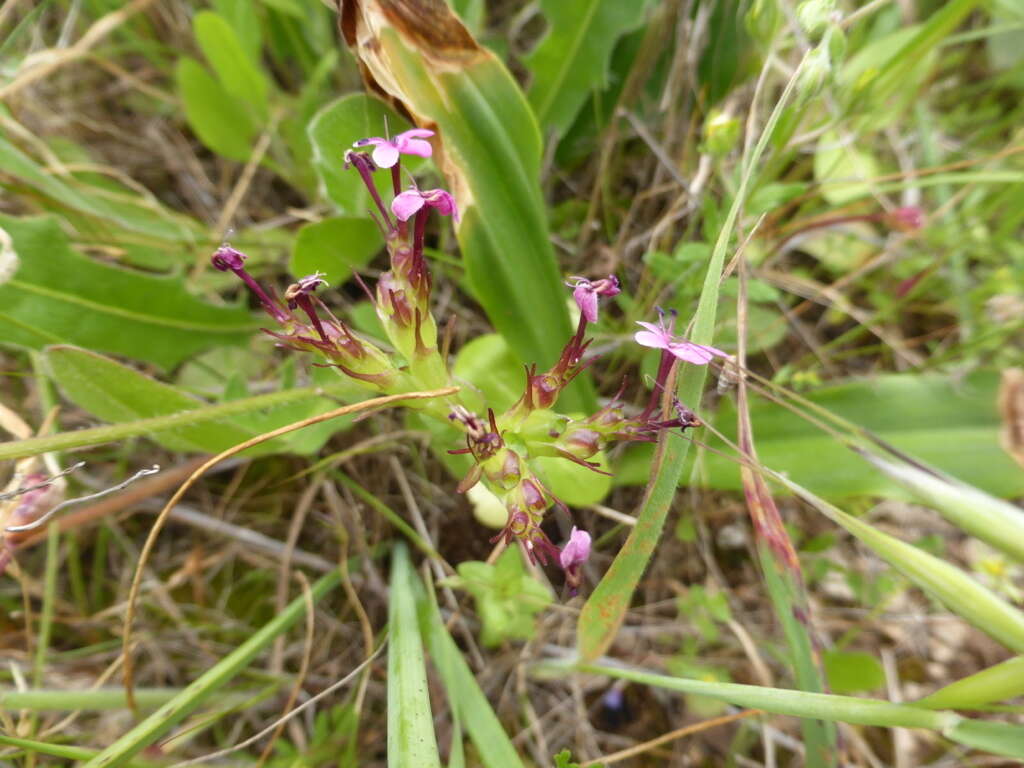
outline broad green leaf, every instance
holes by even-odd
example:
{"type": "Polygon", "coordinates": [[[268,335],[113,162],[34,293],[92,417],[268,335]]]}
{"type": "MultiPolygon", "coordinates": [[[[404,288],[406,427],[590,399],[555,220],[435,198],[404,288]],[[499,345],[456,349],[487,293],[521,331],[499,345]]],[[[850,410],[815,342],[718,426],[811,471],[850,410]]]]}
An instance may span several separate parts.
{"type": "MultiPolygon", "coordinates": [[[[313,162],[320,179],[323,195],[343,213],[363,217],[372,204],[365,186],[354,169],[344,169],[344,156],[355,141],[367,137],[384,136],[386,128],[393,135],[411,128],[408,122],[398,116],[381,102],[362,93],[355,93],[341,97],[319,110],[308,125],[308,133],[313,149],[313,162]]],[[[390,199],[391,179],[387,170],[377,173],[376,183],[385,200],[390,199]]],[[[402,167],[415,169],[420,167],[418,159],[403,157],[402,167]]]]}
{"type": "Polygon", "coordinates": [[[383,246],[383,240],[377,226],[369,218],[345,217],[336,217],[305,225],[299,230],[295,239],[289,267],[291,274],[296,278],[318,272],[323,272],[329,285],[336,288],[349,279],[354,271],[366,265],[383,246]]]}
{"type": "Polygon", "coordinates": [[[446,628],[432,594],[427,592],[417,577],[414,583],[420,629],[434,665],[438,670],[453,712],[463,724],[470,739],[476,747],[484,768],[525,768],[512,743],[501,725],[490,703],[479,686],[463,655],[446,628]]]}
{"type": "Polygon", "coordinates": [[[213,68],[219,82],[230,96],[248,108],[263,122],[268,117],[268,81],[246,52],[236,33],[226,19],[212,11],[201,11],[193,18],[193,30],[200,49],[213,68]]]}
{"type": "MultiPolygon", "coordinates": [[[[386,10],[380,0],[363,0],[343,29],[350,46],[358,41],[357,54],[368,71],[414,116],[418,124],[436,126],[444,156],[435,160],[445,171],[462,214],[457,230],[469,284],[495,326],[522,361],[535,362],[543,369],[554,363],[571,331],[561,277],[549,237],[540,186],[541,139],[534,116],[512,76],[494,54],[478,45],[445,5],[437,4],[424,16],[386,10]]],[[[587,408],[594,403],[585,381],[565,394],[567,408],[587,408]]]]}
{"type": "Polygon", "coordinates": [[[538,121],[545,132],[552,130],[558,137],[567,131],[584,102],[593,91],[607,87],[610,61],[614,47],[619,38],[640,25],[650,4],[649,0],[541,0],[540,7],[548,25],[548,32],[525,61],[533,75],[528,97],[538,121]]]}
{"type": "Polygon", "coordinates": [[[393,550],[389,598],[389,637],[387,691],[387,755],[389,768],[441,768],[434,731],[427,683],[425,661],[416,608],[415,582],[416,578],[405,543],[397,542],[393,550]]]}
{"type": "Polygon", "coordinates": [[[188,293],[181,278],[151,276],[99,263],[72,250],[56,219],[48,217],[22,219],[0,216],[0,226],[11,235],[20,264],[11,278],[0,285],[0,341],[37,350],[51,344],[66,343],[140,359],[167,368],[208,347],[244,344],[258,327],[244,309],[209,305],[188,293]]]}
{"type": "Polygon", "coordinates": [[[256,5],[250,0],[213,0],[212,4],[218,15],[229,23],[230,27],[249,60],[255,63],[259,61],[262,38],[259,18],[256,5]]]}
{"type": "MultiPolygon", "coordinates": [[[[558,498],[572,507],[586,507],[599,503],[606,497],[612,486],[612,477],[607,474],[602,474],[561,457],[540,457],[534,462],[539,470],[547,488],[558,498]]],[[[588,460],[597,463],[604,472],[610,471],[605,453],[601,452],[588,460]]]]}
{"type": "MultiPolygon", "coordinates": [[[[114,361],[91,352],[71,347],[52,347],[47,349],[45,358],[53,378],[66,396],[85,411],[108,422],[123,423],[179,414],[200,409],[207,404],[167,384],[159,382],[114,361]]],[[[268,409],[257,409],[212,421],[185,425],[152,433],[153,438],[171,450],[217,453],[265,432],[329,410],[337,405],[326,398],[316,398],[268,409]]],[[[249,451],[249,455],[288,451],[307,453],[317,451],[331,435],[350,422],[340,421],[316,425],[256,446],[249,451]]]]}
{"type": "Polygon", "coordinates": [[[158,740],[172,728],[249,666],[262,651],[304,616],[310,601],[314,604],[337,586],[340,580],[340,572],[335,570],[321,578],[310,587],[309,593],[296,597],[285,609],[187,687],[177,696],[122,736],[85,764],[84,768],[112,768],[123,765],[134,756],[158,740]]]}
{"type": "Polygon", "coordinates": [[[200,63],[186,56],[178,61],[175,71],[176,87],[183,104],[187,121],[193,132],[209,149],[229,159],[244,162],[249,159],[258,128],[257,124],[249,115],[243,104],[234,99],[206,70],[200,63]]]}
{"type": "Polygon", "coordinates": [[[823,661],[830,691],[841,694],[875,690],[885,686],[885,673],[881,662],[872,654],[862,651],[850,651],[828,650],[823,653],[823,661]]]}
{"type": "Polygon", "coordinates": [[[525,387],[525,373],[503,337],[498,334],[484,334],[471,340],[459,350],[452,369],[453,375],[457,381],[470,383],[471,387],[467,387],[462,394],[470,408],[482,414],[489,407],[500,413],[515,403],[523,394],[525,387]]]}
{"type": "MultiPolygon", "coordinates": [[[[712,682],[675,677],[619,666],[580,664],[574,668],[583,672],[636,682],[688,694],[698,694],[730,703],[740,707],[761,709],[768,713],[890,728],[899,727],[930,730],[961,744],[1012,757],[1024,755],[1024,727],[1005,723],[970,720],[948,711],[932,711],[908,704],[898,704],[882,700],[825,694],[720,682],[712,682]]],[[[545,665],[545,670],[572,669],[564,665],[545,665]]]]}

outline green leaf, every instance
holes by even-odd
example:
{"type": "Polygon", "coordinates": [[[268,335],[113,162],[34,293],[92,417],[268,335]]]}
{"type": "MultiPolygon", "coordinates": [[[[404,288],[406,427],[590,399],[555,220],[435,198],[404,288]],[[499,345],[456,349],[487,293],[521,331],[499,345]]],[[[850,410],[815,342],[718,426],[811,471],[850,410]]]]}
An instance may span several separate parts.
{"type": "MultiPolygon", "coordinates": [[[[609,568],[582,608],[578,624],[578,648],[581,659],[592,660],[604,654],[611,644],[629,608],[632,597],[648,564],[656,549],[683,470],[690,442],[666,431],[659,440],[654,460],[649,463],[649,480],[635,526],[609,568]]],[[[733,232],[757,167],[794,88],[798,69],[777,102],[756,143],[744,162],[739,187],[719,232],[708,265],[691,336],[693,341],[700,344],[711,344],[717,315],[721,277],[733,232]]],[[[700,403],[708,368],[699,365],[696,371],[683,378],[678,390],[681,402],[700,403]]]]}
{"type": "Polygon", "coordinates": [[[886,681],[884,668],[879,660],[872,654],[861,651],[850,651],[828,650],[823,655],[823,661],[830,690],[840,694],[868,691],[884,687],[886,681]]]}
{"type": "Polygon", "coordinates": [[[512,405],[522,396],[525,385],[525,373],[503,337],[498,334],[484,334],[471,340],[460,349],[456,357],[452,371],[456,380],[468,382],[473,387],[465,389],[461,396],[466,398],[467,406],[482,414],[488,406],[500,413],[512,405]]]}
{"type": "Polygon", "coordinates": [[[961,529],[1024,563],[1024,510],[1014,505],[991,496],[975,488],[958,482],[924,466],[906,462],[896,463],[862,452],[864,458],[901,486],[907,488],[918,501],[933,508],[961,529]]]}
{"type": "Polygon", "coordinates": [[[525,61],[533,75],[528,97],[537,119],[545,132],[551,129],[558,137],[567,131],[586,99],[593,91],[607,87],[610,61],[614,47],[619,38],[642,24],[650,0],[541,0],[540,6],[548,25],[548,32],[525,61]]]}
{"type": "MultiPolygon", "coordinates": [[[[810,403],[867,430],[907,454],[994,496],[1010,498],[1024,494],[1024,477],[999,444],[1000,419],[996,407],[998,375],[989,371],[978,371],[961,378],[938,374],[891,374],[824,387],[804,396],[810,403]]],[[[766,398],[751,397],[751,422],[756,425],[758,456],[764,465],[783,473],[802,486],[828,499],[839,499],[857,495],[869,495],[903,499],[913,498],[900,484],[882,474],[836,439],[799,415],[766,398]]],[[[742,490],[736,462],[708,451],[700,457],[700,477],[711,489],[742,490]]],[[[641,483],[646,479],[651,450],[631,448],[616,469],[615,483],[641,483]]],[[[714,423],[727,439],[736,442],[736,410],[730,401],[723,401],[714,423]]],[[[704,438],[715,450],[728,450],[715,438],[709,435],[704,438]]]]}
{"type": "Polygon", "coordinates": [[[421,633],[428,647],[433,663],[438,670],[453,712],[464,726],[470,739],[476,747],[484,768],[525,768],[509,737],[502,727],[490,703],[479,686],[463,655],[446,628],[432,594],[428,593],[417,577],[414,582],[421,633]]]}
{"type": "Polygon", "coordinates": [[[925,591],[950,610],[1015,652],[1024,653],[1024,614],[955,566],[917,547],[884,533],[868,523],[844,512],[776,472],[771,472],[771,477],[789,489],[834,522],[844,528],[917,586],[925,591]]]}
{"type": "MultiPolygon", "coordinates": [[[[205,403],[169,385],[154,380],[114,361],[91,352],[71,347],[52,347],[47,349],[45,359],[53,378],[68,398],[89,413],[108,422],[123,423],[179,414],[204,408],[205,403]]],[[[171,450],[216,453],[263,433],[337,407],[334,402],[325,398],[313,398],[272,409],[256,409],[211,421],[184,425],[150,433],[153,438],[171,450]]],[[[329,437],[349,422],[339,420],[316,425],[253,447],[247,455],[254,455],[285,451],[308,453],[317,451],[329,437]]]]}
{"type": "Polygon", "coordinates": [[[0,338],[3,342],[36,349],[55,343],[67,343],[145,360],[167,369],[199,351],[214,346],[245,344],[257,327],[244,309],[208,305],[187,292],[180,278],[150,276],[96,262],[71,249],[55,218],[47,217],[22,219],[0,216],[0,226],[11,235],[20,263],[12,278],[0,285],[0,338]]]}
{"type": "Polygon", "coordinates": [[[350,278],[354,271],[366,265],[383,246],[383,239],[378,228],[371,219],[351,217],[335,217],[300,227],[295,239],[289,267],[291,274],[296,277],[322,272],[331,286],[338,287],[350,278]]]}
{"type": "Polygon", "coordinates": [[[936,709],[973,709],[1017,697],[1024,694],[1024,656],[1018,656],[949,684],[930,695],[916,701],[915,705],[936,709]]]}
{"type": "Polygon", "coordinates": [[[118,184],[109,185],[105,188],[82,182],[73,175],[61,175],[44,168],[0,134],[0,184],[5,184],[2,177],[9,176],[40,194],[47,203],[57,205],[61,210],[72,211],[89,217],[91,227],[112,240],[123,240],[124,236],[115,237],[110,231],[118,226],[130,232],[172,242],[179,248],[181,243],[192,243],[202,235],[201,229],[194,220],[171,212],[152,197],[142,197],[118,184]]]}
{"type": "Polygon", "coordinates": [[[433,726],[422,643],[419,629],[415,598],[415,576],[405,544],[397,541],[393,551],[389,601],[389,636],[387,690],[387,746],[388,768],[441,768],[433,726]]]}
{"type": "MultiPolygon", "coordinates": [[[[912,705],[891,703],[887,701],[721,682],[712,682],[673,677],[630,668],[592,664],[581,664],[574,667],[579,671],[616,678],[684,693],[702,695],[743,707],[760,709],[770,713],[872,726],[918,728],[934,731],[958,743],[1003,755],[1018,757],[1024,753],[1024,727],[1010,724],[970,720],[950,712],[930,711],[912,705]]],[[[568,668],[563,664],[548,664],[544,669],[554,672],[568,668]]]]}
{"type": "Polygon", "coordinates": [[[452,586],[464,589],[474,597],[482,627],[481,642],[485,647],[495,647],[508,640],[533,638],[535,631],[535,615],[551,604],[552,598],[549,590],[524,569],[518,547],[510,547],[503,552],[494,565],[476,561],[464,561],[457,566],[458,578],[451,580],[452,586]]]}
{"type": "Polygon", "coordinates": [[[250,0],[213,0],[212,4],[218,15],[226,20],[249,60],[255,63],[259,61],[262,38],[259,18],[256,7],[250,0]]]}
{"type": "MultiPolygon", "coordinates": [[[[308,125],[308,133],[313,149],[313,162],[320,179],[323,195],[343,213],[361,217],[372,204],[365,186],[354,169],[344,169],[343,157],[354,142],[362,138],[384,135],[386,126],[393,136],[412,127],[378,100],[361,93],[355,93],[341,97],[319,110],[308,125]]],[[[376,174],[378,186],[385,200],[390,198],[386,194],[390,189],[390,175],[385,172],[376,174]]],[[[416,169],[422,166],[417,158],[402,157],[402,166],[406,169],[416,169]]]]}
{"type": "Polygon", "coordinates": [[[285,609],[187,687],[177,696],[133,728],[85,764],[84,768],[112,768],[123,765],[135,755],[155,742],[216,692],[221,691],[228,682],[249,666],[259,653],[297,622],[305,613],[309,602],[315,603],[336,587],[340,580],[340,572],[335,570],[318,580],[310,589],[308,595],[299,595],[285,609]]]}
{"type": "MultiPolygon", "coordinates": [[[[540,457],[534,461],[548,489],[558,498],[572,507],[587,507],[602,502],[612,487],[612,477],[608,474],[603,474],[560,457],[540,457]]],[[[602,451],[588,460],[597,463],[604,472],[609,472],[607,457],[602,451]]]]}
{"type": "MultiPolygon", "coordinates": [[[[423,50],[393,27],[383,26],[375,40],[389,66],[389,77],[402,88],[401,99],[423,122],[436,124],[445,149],[449,179],[456,191],[462,216],[457,232],[470,285],[494,325],[522,361],[536,362],[542,370],[555,362],[571,332],[566,303],[566,294],[548,233],[545,210],[539,185],[541,144],[537,123],[517,84],[500,61],[487,49],[467,47],[457,66],[437,66],[432,63],[433,51],[423,50]]],[[[589,410],[593,398],[584,383],[566,393],[565,406],[589,410]]]]}
{"type": "Polygon", "coordinates": [[[238,102],[247,106],[262,123],[268,117],[268,83],[266,77],[256,67],[253,60],[247,54],[234,30],[223,17],[212,11],[201,11],[193,18],[193,30],[199,46],[207,60],[211,64],[219,82],[227,93],[238,102]]]}
{"type": "Polygon", "coordinates": [[[248,161],[259,126],[248,114],[243,104],[234,99],[196,60],[185,57],[178,61],[175,71],[176,88],[183,103],[186,119],[193,132],[208,148],[224,157],[241,162],[248,161]]]}
{"type": "Polygon", "coordinates": [[[836,131],[829,131],[821,136],[814,158],[814,177],[822,187],[821,192],[826,201],[835,206],[841,206],[851,201],[869,194],[874,180],[880,175],[878,164],[868,152],[848,143],[836,131]],[[839,186],[833,182],[843,182],[839,186]]]}

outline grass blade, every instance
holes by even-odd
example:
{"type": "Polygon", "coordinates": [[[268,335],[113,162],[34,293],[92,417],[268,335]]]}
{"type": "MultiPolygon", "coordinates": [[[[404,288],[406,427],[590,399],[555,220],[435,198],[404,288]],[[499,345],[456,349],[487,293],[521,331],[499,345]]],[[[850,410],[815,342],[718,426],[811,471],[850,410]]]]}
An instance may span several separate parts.
{"type": "Polygon", "coordinates": [[[581,664],[574,667],[579,671],[622,679],[684,693],[702,695],[738,706],[760,709],[770,713],[889,728],[900,727],[931,730],[961,744],[1012,757],[1020,757],[1024,752],[1024,726],[969,720],[952,712],[927,710],[916,706],[879,700],[729,683],[713,682],[673,677],[645,671],[598,664],[581,664]]]}
{"type": "Polygon", "coordinates": [[[475,746],[485,768],[525,768],[515,749],[500,723],[489,702],[477,683],[461,652],[446,628],[433,598],[417,578],[415,585],[421,632],[426,642],[434,664],[440,673],[456,722],[461,722],[475,746]]]}
{"type": "MultiPolygon", "coordinates": [[[[660,439],[650,469],[650,478],[637,521],[625,543],[583,607],[578,624],[578,648],[583,659],[592,660],[604,654],[611,643],[628,610],[631,598],[658,544],[665,520],[681,476],[690,442],[666,431],[660,439]]],[[[707,270],[691,336],[693,341],[702,344],[711,344],[717,312],[719,284],[732,234],[747,195],[753,175],[795,86],[802,64],[793,75],[779,99],[745,165],[739,187],[719,232],[707,270]]],[[[707,375],[706,367],[699,367],[682,381],[679,391],[683,403],[698,404],[707,375]]]]}
{"type": "Polygon", "coordinates": [[[1024,511],[1014,505],[989,495],[975,488],[958,482],[931,469],[905,462],[899,463],[888,461],[864,451],[857,451],[861,456],[890,478],[912,492],[920,502],[929,506],[960,528],[1019,561],[1024,562],[1024,511]]]}
{"type": "Polygon", "coordinates": [[[284,633],[305,614],[308,598],[314,603],[338,585],[341,573],[336,570],[318,580],[310,589],[310,598],[304,595],[296,598],[279,614],[238,647],[163,706],[86,763],[84,768],[106,768],[123,765],[133,756],[156,741],[243,670],[277,637],[284,633]]]}
{"type": "Polygon", "coordinates": [[[423,650],[417,618],[415,594],[415,577],[406,546],[400,541],[394,548],[390,585],[389,618],[390,647],[388,651],[387,728],[388,768],[441,768],[431,712],[423,650]]]}
{"type": "Polygon", "coordinates": [[[916,705],[935,709],[972,709],[1019,696],[1024,694],[1024,657],[1018,656],[947,685],[935,692],[915,702],[916,705]]]}
{"type": "Polygon", "coordinates": [[[297,388],[184,410],[170,414],[101,427],[70,431],[48,436],[0,444],[0,460],[23,458],[53,451],[62,451],[119,441],[127,438],[161,433],[250,413],[258,413],[268,409],[298,404],[319,399],[325,394],[342,396],[352,391],[351,383],[341,381],[335,386],[297,388]]]}
{"type": "Polygon", "coordinates": [[[882,532],[869,524],[844,512],[782,476],[773,473],[774,478],[857,538],[913,583],[928,593],[952,611],[1014,651],[1024,654],[1024,614],[955,566],[921,549],[882,532]]]}

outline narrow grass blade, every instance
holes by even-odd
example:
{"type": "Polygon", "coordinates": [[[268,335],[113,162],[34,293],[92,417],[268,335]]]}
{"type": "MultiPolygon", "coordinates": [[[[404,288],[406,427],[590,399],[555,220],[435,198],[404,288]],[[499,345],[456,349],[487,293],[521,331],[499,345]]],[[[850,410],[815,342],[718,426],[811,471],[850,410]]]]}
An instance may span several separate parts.
{"type": "Polygon", "coordinates": [[[893,480],[909,490],[923,503],[934,509],[948,520],[967,532],[1019,561],[1024,562],[1024,510],[945,476],[931,469],[905,462],[899,463],[888,461],[864,451],[858,451],[863,458],[893,480]]]}
{"type": "MultiPolygon", "coordinates": [[[[809,624],[810,610],[803,583],[798,581],[799,575],[784,567],[775,553],[762,545],[761,550],[762,571],[775,614],[781,626],[788,646],[796,683],[802,691],[820,693],[825,691],[825,683],[818,652],[814,645],[809,624]]],[[[801,724],[802,735],[806,753],[806,767],[835,765],[835,750],[836,734],[834,725],[820,720],[805,719],[801,724]]]]}
{"type": "Polygon", "coordinates": [[[1018,656],[947,685],[930,695],[916,701],[916,705],[934,709],[972,709],[1024,695],[1024,656],[1018,656]]]}
{"type": "Polygon", "coordinates": [[[312,401],[320,398],[325,394],[342,396],[352,391],[351,383],[340,381],[336,386],[295,388],[212,405],[201,405],[193,409],[101,427],[70,431],[48,436],[0,444],[0,461],[37,455],[53,451],[61,451],[119,441],[128,438],[177,430],[186,427],[213,422],[229,417],[264,411],[268,409],[312,401]]]}
{"type": "MultiPolygon", "coordinates": [[[[650,478],[635,525],[622,548],[582,609],[578,624],[578,648],[583,659],[592,660],[604,654],[622,623],[634,592],[658,544],[665,520],[681,476],[690,443],[666,430],[660,439],[650,469],[650,478]]],[[[745,165],[738,189],[719,232],[706,273],[691,338],[699,344],[711,344],[717,314],[719,283],[733,231],[747,195],[754,173],[793,91],[802,66],[796,71],[779,99],[745,165]]],[[[683,403],[698,405],[707,375],[706,368],[698,366],[684,377],[679,392],[683,403]]]]}
{"type": "Polygon", "coordinates": [[[594,664],[581,664],[574,667],[579,671],[622,679],[684,693],[702,695],[738,706],[760,709],[770,713],[872,726],[915,728],[935,731],[956,742],[1002,755],[1020,757],[1024,752],[1024,727],[1010,724],[968,720],[952,712],[928,710],[916,706],[879,700],[728,683],[712,682],[666,676],[651,672],[594,664]]]}
{"type": "Polygon", "coordinates": [[[485,768],[525,768],[515,749],[500,723],[489,702],[477,683],[460,650],[446,629],[433,597],[417,578],[415,586],[421,632],[426,642],[433,662],[439,671],[454,715],[465,728],[485,768]]]}
{"type": "Polygon", "coordinates": [[[415,596],[415,577],[405,544],[398,541],[393,552],[389,601],[389,633],[387,697],[387,751],[389,768],[442,768],[434,732],[427,684],[425,663],[417,616],[415,596]]]}
{"type": "MultiPolygon", "coordinates": [[[[89,711],[127,709],[126,695],[123,687],[88,690],[50,690],[46,689],[12,690],[0,691],[0,709],[11,710],[62,711],[84,710],[89,711]]],[[[136,690],[136,700],[141,708],[152,709],[172,700],[183,692],[183,689],[150,688],[136,690]]]]}
{"type": "Polygon", "coordinates": [[[95,754],[96,750],[79,747],[55,744],[0,734],[0,746],[18,747],[28,751],[73,760],[87,760],[95,754]]]}
{"type": "MultiPolygon", "coordinates": [[[[284,633],[304,615],[307,607],[307,596],[300,596],[291,602],[283,611],[240,646],[198,678],[178,695],[86,763],[84,768],[106,768],[123,765],[132,757],[157,740],[219,690],[244,669],[277,637],[284,633]]],[[[338,585],[341,573],[336,570],[321,578],[311,587],[310,594],[314,603],[338,585]]]]}
{"type": "Polygon", "coordinates": [[[884,533],[867,523],[844,512],[782,476],[773,473],[774,478],[861,541],[917,586],[924,590],[953,612],[1016,652],[1024,654],[1024,613],[1011,605],[977,582],[959,568],[916,547],[884,533]]]}

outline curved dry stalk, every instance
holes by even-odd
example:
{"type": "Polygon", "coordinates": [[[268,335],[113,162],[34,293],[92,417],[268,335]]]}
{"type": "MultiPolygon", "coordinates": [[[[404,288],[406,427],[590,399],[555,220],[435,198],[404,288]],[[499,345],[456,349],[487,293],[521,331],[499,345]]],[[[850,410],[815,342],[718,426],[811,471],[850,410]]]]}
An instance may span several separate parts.
{"type": "Polygon", "coordinates": [[[134,667],[131,654],[131,636],[136,604],[141,587],[142,575],[157,538],[173,507],[205,472],[216,464],[249,448],[293,431],[342,416],[369,411],[406,400],[427,399],[452,395],[459,391],[459,387],[449,387],[441,389],[384,396],[345,406],[279,428],[242,442],[212,457],[196,469],[168,501],[157,516],[141,551],[128,596],[123,630],[122,653],[124,660],[124,683],[127,705],[134,712],[138,712],[134,694],[134,667]]]}

